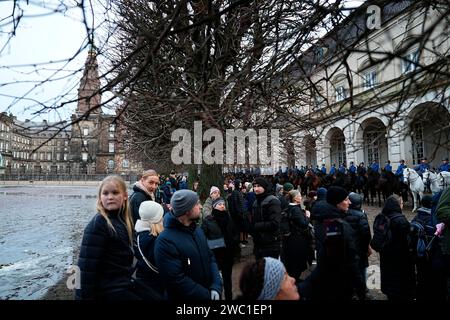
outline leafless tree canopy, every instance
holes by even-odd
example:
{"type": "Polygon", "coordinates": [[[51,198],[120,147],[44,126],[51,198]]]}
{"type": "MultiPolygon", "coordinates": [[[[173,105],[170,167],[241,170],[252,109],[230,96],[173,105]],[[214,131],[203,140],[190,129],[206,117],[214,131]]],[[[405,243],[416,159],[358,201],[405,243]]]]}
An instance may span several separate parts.
{"type": "MultiPolygon", "coordinates": [[[[361,51],[369,53],[369,66],[388,62],[403,56],[411,46],[419,44],[421,49],[431,50],[424,47],[437,24],[444,23],[449,31],[449,1],[396,1],[376,0],[364,5],[375,4],[386,10],[385,16],[389,18],[389,11],[396,6],[415,6],[427,14],[438,14],[435,24],[423,28],[423,32],[394,52],[373,51],[370,45],[354,47],[355,43],[365,40],[370,32],[366,25],[367,14],[348,18],[351,10],[343,6],[347,1],[340,0],[334,1],[246,1],[242,0],[196,1],[179,0],[175,1],[110,0],[103,1],[102,34],[99,41],[95,42],[96,30],[85,20],[87,39],[81,47],[95,44],[103,63],[101,93],[111,93],[101,104],[117,107],[119,117],[123,120],[128,133],[126,140],[132,150],[150,161],[169,161],[171,145],[170,137],[173,130],[179,128],[192,129],[195,120],[203,120],[203,129],[216,128],[222,131],[230,127],[255,128],[282,128],[285,139],[300,130],[307,130],[316,135],[315,129],[356,112],[374,112],[379,105],[372,103],[381,95],[385,96],[398,82],[386,85],[362,102],[355,104],[352,68],[346,60],[352,52],[361,51]],[[318,69],[325,68],[339,60],[349,85],[346,103],[338,105],[328,100],[324,89],[334,77],[334,73],[326,73],[320,78],[314,77],[318,69]],[[317,48],[327,48],[323,59],[317,60],[317,48]],[[321,106],[316,110],[309,108],[305,117],[304,106],[321,106]]],[[[403,90],[388,99],[404,102],[412,92],[424,91],[439,84],[443,91],[448,87],[449,69],[449,52],[439,52],[439,59],[402,78],[403,90]]],[[[16,28],[23,17],[18,13],[25,2],[14,1],[13,10],[5,23],[14,24],[9,36],[14,36],[16,28]]],[[[85,18],[92,9],[87,2],[79,1],[76,5],[83,9],[85,18]]],[[[42,104],[41,112],[64,106],[42,104]]],[[[391,114],[393,122],[403,112],[400,108],[391,114]]],[[[66,2],[62,0],[58,10],[65,10],[66,2]]]]}

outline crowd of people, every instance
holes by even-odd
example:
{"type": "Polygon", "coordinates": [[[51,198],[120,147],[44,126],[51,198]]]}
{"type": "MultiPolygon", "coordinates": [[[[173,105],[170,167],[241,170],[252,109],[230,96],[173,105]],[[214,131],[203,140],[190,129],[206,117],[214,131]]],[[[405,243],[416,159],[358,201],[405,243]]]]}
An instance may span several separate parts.
{"type": "MultiPolygon", "coordinates": [[[[254,260],[242,269],[239,285],[241,300],[364,300],[370,298],[366,287],[368,258],[372,253],[371,241],[380,235],[374,225],[373,238],[366,213],[362,209],[363,196],[338,186],[332,186],[309,191],[304,197],[293,181],[277,183],[276,177],[251,176],[247,174],[227,175],[214,186],[208,186],[209,194],[203,205],[195,186],[189,187],[184,176],[177,177],[173,171],[166,179],[153,170],[146,170],[133,186],[133,192],[129,195],[124,181],[119,176],[109,176],[100,183],[97,204],[97,212],[84,231],[78,264],[81,271],[81,288],[76,290],[76,299],[124,300],[233,300],[232,271],[241,248],[248,245],[248,236],[252,237],[254,260]]],[[[389,232],[383,248],[379,249],[381,277],[381,290],[389,300],[448,299],[448,280],[450,265],[450,188],[422,200],[422,207],[410,223],[402,213],[403,199],[395,194],[388,198],[380,214],[390,218],[389,232]],[[426,238],[426,252],[418,248],[426,238]]]]}

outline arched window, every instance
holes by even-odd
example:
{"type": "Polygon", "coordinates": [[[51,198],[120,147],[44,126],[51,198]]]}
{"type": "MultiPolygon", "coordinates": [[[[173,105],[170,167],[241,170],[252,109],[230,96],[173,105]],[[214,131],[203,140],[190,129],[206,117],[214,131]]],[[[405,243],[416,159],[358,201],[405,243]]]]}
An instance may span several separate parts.
{"type": "Polygon", "coordinates": [[[108,160],[108,169],[110,169],[110,170],[114,169],[115,164],[114,161],[115,160],[110,160],[112,159],[108,160]]]}

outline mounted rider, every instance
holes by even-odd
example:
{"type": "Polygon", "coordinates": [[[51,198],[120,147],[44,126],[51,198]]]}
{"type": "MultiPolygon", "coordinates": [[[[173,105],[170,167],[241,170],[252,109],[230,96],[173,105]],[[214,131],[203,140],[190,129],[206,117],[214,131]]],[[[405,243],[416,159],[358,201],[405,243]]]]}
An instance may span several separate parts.
{"type": "Polygon", "coordinates": [[[395,173],[396,176],[400,178],[399,179],[402,183],[403,181],[403,170],[408,167],[407,166],[405,163],[405,160],[401,159],[403,160],[400,160],[400,163],[395,173]]]}
{"type": "Polygon", "coordinates": [[[448,171],[450,172],[450,165],[448,161],[449,161],[448,158],[444,158],[443,160],[442,158],[442,163],[439,167],[439,172],[448,171]]]}
{"type": "Polygon", "coordinates": [[[426,157],[425,157],[421,159],[421,163],[413,169],[419,174],[422,178],[423,173],[427,170],[430,170],[430,166],[426,157]]]}

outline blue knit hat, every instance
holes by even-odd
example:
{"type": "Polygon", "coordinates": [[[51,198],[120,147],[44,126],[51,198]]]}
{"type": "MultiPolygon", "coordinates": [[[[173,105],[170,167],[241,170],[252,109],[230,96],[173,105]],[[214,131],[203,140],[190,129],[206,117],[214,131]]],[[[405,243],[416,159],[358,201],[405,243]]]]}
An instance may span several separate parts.
{"type": "Polygon", "coordinates": [[[322,187],[320,187],[317,191],[317,200],[325,200],[326,198],[327,193],[327,189],[322,187]]]}
{"type": "Polygon", "coordinates": [[[282,282],[284,278],[285,274],[285,268],[282,262],[276,259],[269,257],[265,257],[264,281],[263,288],[257,300],[273,300],[276,296],[280,290],[282,282]]]}
{"type": "Polygon", "coordinates": [[[193,191],[185,189],[174,192],[170,202],[174,216],[179,217],[183,215],[187,212],[191,210],[197,203],[199,199],[198,194],[193,191]]]}

